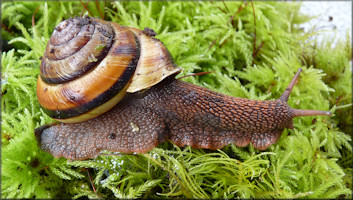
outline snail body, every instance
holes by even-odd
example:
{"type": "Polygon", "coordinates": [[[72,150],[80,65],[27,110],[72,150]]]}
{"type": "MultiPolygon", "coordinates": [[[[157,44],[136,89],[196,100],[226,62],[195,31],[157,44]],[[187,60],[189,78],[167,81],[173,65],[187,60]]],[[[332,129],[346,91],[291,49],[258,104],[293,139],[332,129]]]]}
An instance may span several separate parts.
{"type": "MultiPolygon", "coordinates": [[[[78,89],[68,95],[53,95],[47,98],[44,94],[55,90],[44,88],[64,86],[72,83],[67,81],[69,78],[77,75],[72,75],[57,86],[48,82],[43,69],[38,81],[37,92],[40,103],[42,98],[49,102],[56,96],[65,96],[68,102],[75,105],[84,101],[83,105],[88,105],[94,102],[104,107],[97,109],[69,108],[55,109],[59,104],[52,107],[41,104],[45,111],[59,120],[80,123],[62,123],[55,125],[45,125],[35,130],[39,142],[42,148],[57,157],[64,157],[74,160],[81,160],[95,157],[103,150],[117,151],[129,153],[134,152],[142,153],[147,152],[162,142],[169,140],[179,146],[189,145],[195,148],[219,149],[231,143],[241,147],[246,146],[250,143],[257,149],[264,150],[277,141],[284,129],[293,127],[292,118],[300,116],[319,115],[331,115],[328,111],[305,110],[293,109],[288,106],[287,101],[291,91],[300,73],[300,68],[287,88],[279,99],[272,101],[262,101],[233,97],[222,94],[188,83],[175,79],[175,75],[181,70],[174,63],[168,51],[160,41],[154,38],[150,32],[145,33],[133,28],[125,28],[115,24],[91,18],[75,18],[73,22],[61,22],[52,35],[55,38],[55,31],[62,31],[73,24],[79,24],[80,30],[87,29],[86,24],[94,24],[98,31],[104,27],[109,29],[104,33],[113,33],[108,27],[113,27],[114,36],[111,40],[108,34],[106,38],[101,38],[100,41],[107,41],[110,48],[94,54],[115,54],[123,57],[123,62],[127,67],[129,73],[136,75],[121,81],[113,80],[113,86],[115,82],[122,83],[115,92],[106,89],[112,98],[104,101],[96,100],[88,95],[76,94],[78,89]],[[118,39],[117,35],[123,35],[115,32],[122,29],[127,33],[132,33],[131,37],[126,35],[127,40],[118,39]],[[95,113],[98,110],[108,111],[99,116],[95,113]],[[79,110],[84,110],[83,114],[73,113],[79,110]],[[81,122],[88,117],[93,119],[81,122]],[[107,106],[103,105],[115,101],[107,106]],[[59,114],[63,113],[63,117],[59,114]]],[[[98,57],[93,61],[99,66],[103,64],[103,68],[116,68],[110,64],[118,61],[98,57]]],[[[47,65],[49,59],[46,55],[56,51],[48,44],[47,50],[42,61],[42,67],[47,65]]],[[[84,70],[75,70],[83,74],[91,74],[98,66],[94,69],[84,70]]],[[[60,94],[65,94],[64,90],[58,89],[60,94]]],[[[73,35],[81,35],[78,30],[73,35]]],[[[56,70],[52,77],[60,73],[56,70]]],[[[111,79],[111,75],[100,75],[107,76],[111,79]]],[[[79,80],[82,78],[70,79],[79,80]]],[[[82,60],[87,63],[86,59],[82,60]]]]}

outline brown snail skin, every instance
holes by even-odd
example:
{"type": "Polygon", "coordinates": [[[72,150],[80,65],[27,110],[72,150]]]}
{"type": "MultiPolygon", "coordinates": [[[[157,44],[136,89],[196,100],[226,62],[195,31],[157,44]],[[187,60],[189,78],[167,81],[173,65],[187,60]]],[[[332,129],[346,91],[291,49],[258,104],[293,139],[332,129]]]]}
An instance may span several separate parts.
{"type": "MultiPolygon", "coordinates": [[[[38,79],[37,94],[40,103],[44,111],[55,118],[68,123],[51,124],[40,127],[35,130],[41,148],[56,157],[63,157],[73,160],[81,160],[96,157],[100,151],[105,150],[129,153],[146,153],[164,141],[168,140],[179,146],[189,145],[196,148],[219,149],[231,143],[241,147],[251,144],[257,149],[264,150],[277,141],[285,128],[293,128],[292,119],[301,116],[324,115],[332,115],[327,111],[305,110],[293,109],[288,106],[287,101],[299,75],[302,70],[298,71],[280,98],[273,101],[262,101],[228,96],[188,83],[175,79],[175,75],[181,70],[174,63],[168,51],[160,41],[154,38],[153,31],[149,30],[144,32],[133,28],[123,27],[113,23],[87,17],[66,20],[60,23],[55,29],[42,59],[41,74],[38,79]],[[71,81],[81,82],[81,76],[92,75],[97,68],[102,68],[109,72],[117,66],[122,66],[121,62],[128,67],[117,71],[126,80],[104,81],[119,91],[113,91],[105,86],[99,86],[95,89],[103,88],[103,96],[112,98],[102,100],[102,96],[82,93],[84,87],[94,83],[85,82],[79,89],[72,89],[71,81]],[[67,47],[67,43],[75,43],[74,49],[83,50],[83,59],[79,61],[67,59],[72,56],[77,57],[78,53],[67,47]],[[103,47],[91,54],[85,52],[88,44],[103,47]],[[84,109],[81,105],[90,106],[94,104],[103,105],[103,109],[84,109]],[[76,63],[84,63],[90,65],[76,68],[72,67],[76,63]],[[104,114],[97,116],[96,110],[103,110],[104,114]],[[94,37],[98,37],[98,42],[90,44],[94,37]],[[54,106],[46,105],[51,101],[57,101],[54,106]],[[77,36],[86,41],[73,41],[77,36]],[[45,97],[48,92],[57,92],[49,97],[45,97]],[[91,33],[101,32],[104,36],[97,36],[91,33]],[[60,77],[70,70],[69,76],[60,77]],[[84,110],[83,114],[78,114],[77,110],[84,110]],[[61,60],[71,63],[66,66],[61,60]],[[73,27],[80,30],[66,30],[73,27]],[[55,69],[63,65],[64,69],[55,69]],[[68,102],[70,106],[62,105],[68,102]],[[62,37],[56,40],[57,35],[62,37]],[[93,58],[90,62],[87,57],[93,58]],[[62,102],[59,97],[65,98],[62,102]],[[120,64],[114,65],[118,60],[120,64]],[[111,105],[113,100],[116,105],[111,105]],[[84,121],[87,117],[91,119],[84,121]]],[[[99,75],[111,79],[113,75],[99,75]]]]}

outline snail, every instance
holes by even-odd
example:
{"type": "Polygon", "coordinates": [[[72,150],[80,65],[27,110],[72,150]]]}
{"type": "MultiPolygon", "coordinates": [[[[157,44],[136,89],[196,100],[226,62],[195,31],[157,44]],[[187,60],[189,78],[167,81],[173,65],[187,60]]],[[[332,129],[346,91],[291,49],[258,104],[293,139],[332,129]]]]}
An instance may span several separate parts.
{"type": "Polygon", "coordinates": [[[228,96],[174,78],[182,69],[175,65],[172,57],[163,43],[154,37],[155,33],[150,29],[140,30],[89,17],[75,17],[63,21],[54,29],[41,62],[41,68],[37,84],[37,97],[43,111],[61,123],[45,125],[36,129],[35,133],[41,148],[56,157],[65,157],[72,160],[81,160],[95,157],[103,150],[130,153],[146,153],[167,139],[180,147],[189,145],[195,148],[219,149],[231,143],[241,147],[251,144],[255,149],[264,150],[276,142],[285,128],[293,128],[292,118],[301,116],[324,115],[331,115],[330,111],[303,110],[290,108],[287,101],[294,85],[302,69],[298,71],[280,98],[270,101],[253,100],[228,96]]]}

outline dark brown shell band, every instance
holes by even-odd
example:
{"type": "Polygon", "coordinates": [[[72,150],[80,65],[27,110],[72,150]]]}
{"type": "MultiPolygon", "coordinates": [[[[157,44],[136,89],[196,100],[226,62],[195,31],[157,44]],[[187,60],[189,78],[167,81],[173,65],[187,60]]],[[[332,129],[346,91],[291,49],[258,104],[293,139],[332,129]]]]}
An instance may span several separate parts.
{"type": "MultiPolygon", "coordinates": [[[[104,92],[97,97],[91,101],[84,104],[78,105],[78,106],[71,109],[61,110],[50,110],[43,107],[42,106],[43,111],[51,117],[57,119],[66,119],[76,117],[86,113],[95,108],[105,103],[121,92],[122,92],[123,88],[127,85],[135,71],[138,60],[138,57],[134,57],[136,58],[132,59],[129,65],[121,76],[121,79],[117,80],[113,86],[108,90],[104,92]]],[[[74,102],[75,98],[73,95],[72,99],[74,102]]]]}

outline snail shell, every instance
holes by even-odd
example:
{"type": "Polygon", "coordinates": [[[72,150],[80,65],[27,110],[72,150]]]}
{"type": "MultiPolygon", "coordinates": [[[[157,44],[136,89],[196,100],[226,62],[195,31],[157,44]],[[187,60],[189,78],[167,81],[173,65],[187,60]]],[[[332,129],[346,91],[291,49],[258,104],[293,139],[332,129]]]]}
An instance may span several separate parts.
{"type": "Polygon", "coordinates": [[[132,93],[146,89],[160,82],[166,77],[180,72],[181,68],[175,65],[172,57],[162,42],[138,29],[121,26],[115,23],[103,21],[98,19],[86,17],[85,18],[75,17],[62,22],[55,28],[46,48],[40,68],[40,75],[37,82],[37,96],[42,109],[50,116],[58,121],[69,123],[81,122],[95,117],[107,111],[117,104],[124,96],[126,92],[132,93]]]}

